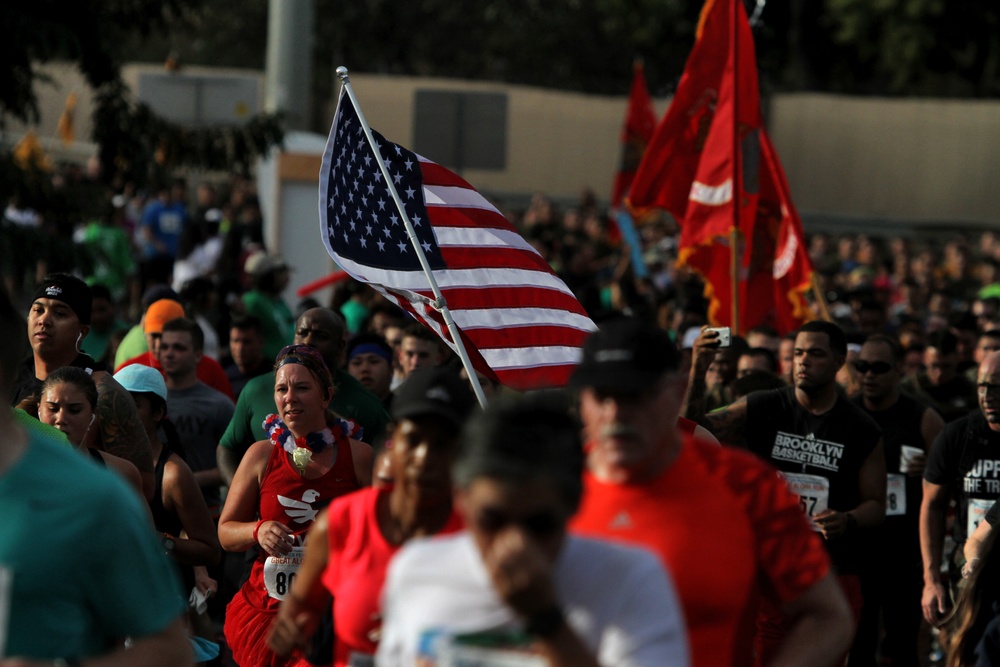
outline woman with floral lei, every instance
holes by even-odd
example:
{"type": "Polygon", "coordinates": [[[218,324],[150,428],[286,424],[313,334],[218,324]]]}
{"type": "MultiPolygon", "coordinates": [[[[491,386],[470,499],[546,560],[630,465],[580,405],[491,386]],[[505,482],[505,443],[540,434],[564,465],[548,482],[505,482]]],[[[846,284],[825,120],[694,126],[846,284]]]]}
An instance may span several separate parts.
{"type": "Polygon", "coordinates": [[[219,540],[226,551],[243,552],[255,547],[258,551],[248,579],[227,607],[224,632],[236,663],[243,667],[276,667],[294,664],[300,655],[278,658],[266,646],[266,634],[283,598],[288,594],[305,551],[305,536],[319,511],[335,498],[370,484],[373,454],[369,445],[350,438],[355,426],[327,411],[334,392],[331,374],[318,352],[305,344],[285,347],[276,359],[275,398],[278,413],[268,416],[264,426],[270,438],[252,445],[242,460],[234,478],[219,523],[219,540]]]}

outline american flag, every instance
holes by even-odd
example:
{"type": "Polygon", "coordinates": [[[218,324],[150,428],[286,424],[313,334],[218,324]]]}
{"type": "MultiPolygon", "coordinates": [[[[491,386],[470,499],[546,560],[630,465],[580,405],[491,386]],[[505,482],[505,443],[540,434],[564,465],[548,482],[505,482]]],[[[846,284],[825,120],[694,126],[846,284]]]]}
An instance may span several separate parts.
{"type": "MultiPolygon", "coordinates": [[[[580,356],[583,341],[596,327],[567,286],[493,205],[456,174],[386,139],[373,130],[373,136],[451,314],[459,328],[468,353],[476,369],[517,390],[564,385],[580,356]]],[[[431,306],[434,297],[349,95],[343,89],[324,155],[320,177],[320,211],[322,239],[335,262],[355,279],[369,284],[438,334],[451,348],[456,349],[441,314],[431,306]]]]}

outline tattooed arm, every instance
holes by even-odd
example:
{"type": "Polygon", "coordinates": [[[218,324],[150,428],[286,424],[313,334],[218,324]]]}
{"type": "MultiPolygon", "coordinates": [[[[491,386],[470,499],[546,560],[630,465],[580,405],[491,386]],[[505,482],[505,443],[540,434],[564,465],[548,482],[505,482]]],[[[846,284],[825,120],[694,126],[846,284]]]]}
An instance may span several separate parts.
{"type": "Polygon", "coordinates": [[[744,432],[747,422],[747,404],[746,397],[742,397],[728,406],[705,415],[699,420],[699,424],[703,426],[713,434],[722,443],[732,445],[739,445],[743,442],[744,432]]]}
{"type": "Polygon", "coordinates": [[[98,389],[97,417],[100,425],[104,450],[129,461],[138,469],[142,480],[143,491],[147,501],[152,498],[155,486],[154,470],[149,439],[139,419],[135,404],[130,394],[106,372],[99,371],[92,374],[98,389]]]}

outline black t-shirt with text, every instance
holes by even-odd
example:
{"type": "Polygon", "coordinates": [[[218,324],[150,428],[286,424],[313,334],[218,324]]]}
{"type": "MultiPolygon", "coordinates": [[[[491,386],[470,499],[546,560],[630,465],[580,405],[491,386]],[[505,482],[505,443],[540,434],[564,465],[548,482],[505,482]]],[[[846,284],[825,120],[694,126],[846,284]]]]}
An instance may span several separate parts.
{"type": "Polygon", "coordinates": [[[954,523],[954,538],[960,545],[984,517],[1000,494],[1000,433],[991,430],[983,415],[978,412],[948,424],[933,443],[924,476],[925,480],[936,485],[948,487],[956,500],[956,519],[954,523]]]}
{"type": "MultiPolygon", "coordinates": [[[[821,415],[814,415],[801,406],[796,399],[794,386],[769,391],[753,392],[747,396],[747,425],[745,436],[748,448],[780,470],[800,497],[808,514],[815,515],[826,509],[843,512],[854,509],[861,501],[859,474],[862,465],[877,445],[881,432],[875,421],[859,408],[840,395],[831,410],[821,415]]],[[[831,558],[839,574],[857,573],[860,551],[866,545],[855,531],[826,544],[831,558]]]]}

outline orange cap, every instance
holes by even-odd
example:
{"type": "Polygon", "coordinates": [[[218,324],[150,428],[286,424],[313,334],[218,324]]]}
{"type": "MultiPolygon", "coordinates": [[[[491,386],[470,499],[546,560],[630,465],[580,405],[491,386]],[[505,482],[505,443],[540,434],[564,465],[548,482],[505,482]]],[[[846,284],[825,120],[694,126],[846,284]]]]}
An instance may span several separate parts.
{"type": "Polygon", "coordinates": [[[173,319],[185,317],[185,312],[183,306],[179,303],[170,299],[161,299],[150,305],[146,312],[144,322],[144,333],[149,334],[161,334],[165,323],[173,319]]]}

